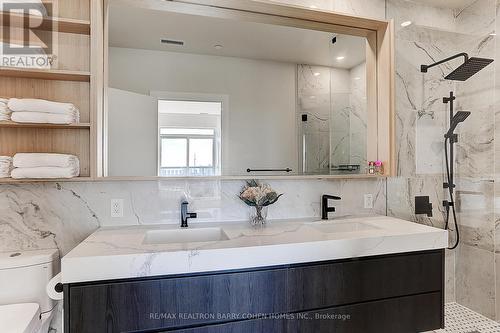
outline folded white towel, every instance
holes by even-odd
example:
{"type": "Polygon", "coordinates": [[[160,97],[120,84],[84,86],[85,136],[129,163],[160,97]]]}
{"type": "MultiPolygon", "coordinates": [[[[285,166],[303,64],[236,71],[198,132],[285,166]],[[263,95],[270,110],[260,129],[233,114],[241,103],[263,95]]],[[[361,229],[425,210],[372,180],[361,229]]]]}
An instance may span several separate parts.
{"type": "Polygon", "coordinates": [[[13,169],[12,162],[12,158],[9,156],[0,156],[0,178],[6,178],[10,177],[11,171],[13,169]]]}
{"type": "Polygon", "coordinates": [[[10,178],[11,176],[11,171],[6,172],[2,171],[0,171],[0,178],[10,178]]]}
{"type": "Polygon", "coordinates": [[[19,111],[32,112],[36,112],[49,113],[71,115],[79,118],[79,112],[78,108],[74,105],[70,103],[63,103],[55,102],[39,99],[24,99],[10,98],[8,104],[8,108],[13,112],[19,111]]]}
{"type": "Polygon", "coordinates": [[[44,178],[71,178],[79,176],[79,168],[67,167],[66,168],[60,167],[35,167],[33,168],[16,168],[12,170],[11,175],[12,178],[17,179],[32,178],[37,179],[44,178]]]}
{"type": "Polygon", "coordinates": [[[0,101],[0,114],[10,114],[11,112],[11,111],[7,106],[7,104],[0,101]]]}
{"type": "Polygon", "coordinates": [[[64,168],[79,167],[79,160],[77,156],[65,154],[47,153],[16,153],[13,158],[13,166],[16,168],[25,168],[48,167],[59,167],[64,168]]]}
{"type": "Polygon", "coordinates": [[[9,100],[0,98],[0,121],[10,121],[11,119],[11,111],[7,106],[8,101],[9,100]]]}
{"type": "Polygon", "coordinates": [[[20,123],[32,123],[55,124],[66,124],[79,123],[79,119],[74,117],[73,115],[58,114],[37,112],[22,112],[24,111],[16,112],[11,113],[10,117],[12,121],[20,123]]]}
{"type": "Polygon", "coordinates": [[[12,163],[13,158],[9,156],[0,156],[0,167],[3,164],[8,163],[12,163]]]}

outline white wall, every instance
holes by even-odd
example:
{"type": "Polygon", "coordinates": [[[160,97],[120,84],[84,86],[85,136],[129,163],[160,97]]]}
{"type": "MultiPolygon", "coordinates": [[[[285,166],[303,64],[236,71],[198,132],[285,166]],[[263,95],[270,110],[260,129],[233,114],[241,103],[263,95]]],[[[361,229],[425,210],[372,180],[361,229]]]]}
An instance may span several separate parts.
{"type": "MultiPolygon", "coordinates": [[[[294,64],[237,58],[118,48],[110,48],[109,64],[110,68],[110,87],[131,91],[148,96],[151,91],[229,95],[228,110],[223,110],[223,124],[229,124],[223,127],[223,174],[246,174],[246,168],[282,168],[289,167],[296,171],[298,166],[296,120],[296,68],[294,64]]],[[[144,122],[138,120],[136,126],[144,122]]]]}
{"type": "Polygon", "coordinates": [[[109,105],[107,117],[109,123],[114,125],[108,127],[108,174],[111,176],[157,176],[157,144],[158,140],[157,113],[157,106],[156,99],[150,96],[135,93],[111,88],[108,88],[108,101],[109,105]]]}

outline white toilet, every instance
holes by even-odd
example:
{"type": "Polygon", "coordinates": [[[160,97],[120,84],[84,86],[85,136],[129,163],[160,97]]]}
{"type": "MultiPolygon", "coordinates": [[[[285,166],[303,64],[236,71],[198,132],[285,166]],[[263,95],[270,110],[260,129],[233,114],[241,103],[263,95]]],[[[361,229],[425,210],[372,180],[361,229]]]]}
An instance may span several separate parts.
{"type": "Polygon", "coordinates": [[[56,310],[57,302],[49,298],[46,289],[47,284],[59,270],[59,256],[57,250],[39,250],[35,251],[28,251],[5,253],[0,253],[0,327],[2,333],[47,333],[51,320],[56,310]]]}

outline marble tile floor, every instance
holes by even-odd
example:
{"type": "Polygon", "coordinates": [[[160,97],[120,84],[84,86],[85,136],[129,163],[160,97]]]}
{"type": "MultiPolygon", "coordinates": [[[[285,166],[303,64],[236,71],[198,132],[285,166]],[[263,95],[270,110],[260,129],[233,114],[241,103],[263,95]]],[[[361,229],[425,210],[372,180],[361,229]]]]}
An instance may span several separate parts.
{"type": "Polygon", "coordinates": [[[445,305],[445,329],[425,333],[500,333],[500,324],[469,309],[457,303],[449,303],[445,305]]]}

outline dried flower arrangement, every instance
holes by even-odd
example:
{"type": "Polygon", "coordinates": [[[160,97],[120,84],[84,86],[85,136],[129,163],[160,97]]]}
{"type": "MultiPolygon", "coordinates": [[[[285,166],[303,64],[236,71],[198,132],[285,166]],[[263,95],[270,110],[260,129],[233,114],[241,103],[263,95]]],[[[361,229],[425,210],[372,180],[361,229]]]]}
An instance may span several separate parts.
{"type": "Polygon", "coordinates": [[[247,183],[243,188],[238,197],[249,206],[256,208],[255,215],[251,215],[251,223],[255,225],[261,225],[266,222],[266,218],[264,208],[277,202],[278,200],[283,194],[279,194],[274,190],[273,190],[269,184],[262,184],[255,180],[247,181],[247,183]]]}

